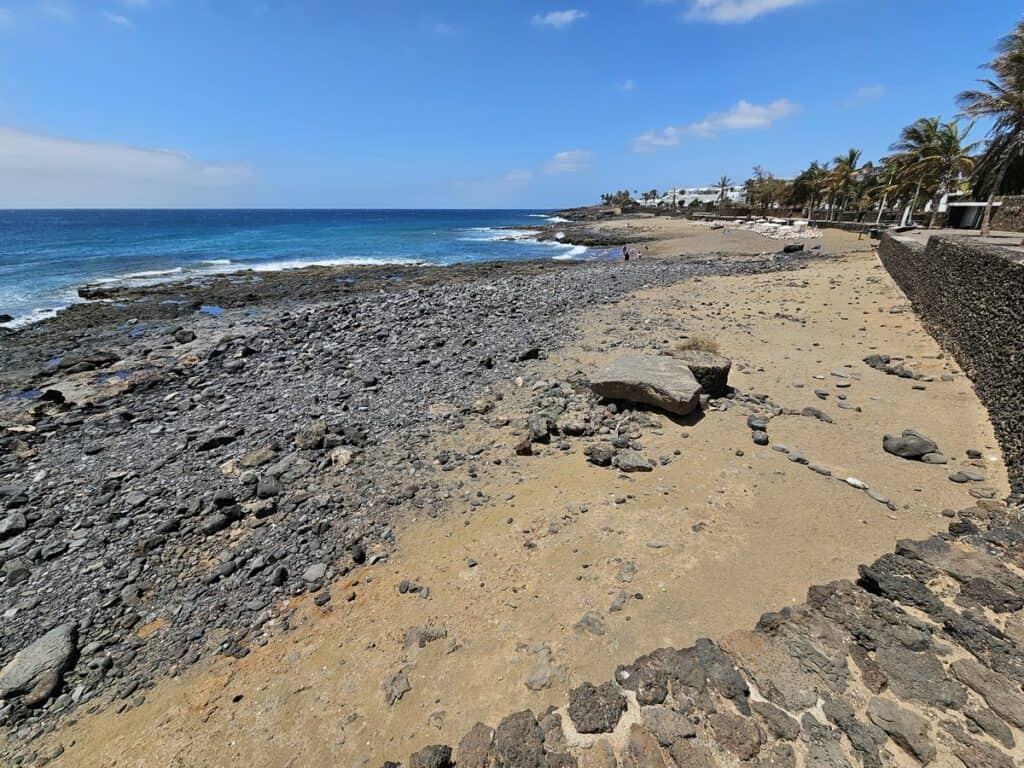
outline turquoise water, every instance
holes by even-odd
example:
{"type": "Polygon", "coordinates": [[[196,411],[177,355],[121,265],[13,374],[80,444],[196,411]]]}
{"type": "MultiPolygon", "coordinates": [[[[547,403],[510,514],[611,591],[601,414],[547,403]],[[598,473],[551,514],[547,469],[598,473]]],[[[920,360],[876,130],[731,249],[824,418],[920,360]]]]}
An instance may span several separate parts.
{"type": "Polygon", "coordinates": [[[16,324],[46,317],[77,299],[76,288],[85,283],[106,281],[143,284],[240,269],[275,270],[311,265],[382,264],[449,264],[502,259],[588,258],[586,248],[534,241],[520,229],[550,220],[544,211],[504,210],[425,211],[403,210],[108,210],[0,211],[0,314],[14,315],[16,324]]]}

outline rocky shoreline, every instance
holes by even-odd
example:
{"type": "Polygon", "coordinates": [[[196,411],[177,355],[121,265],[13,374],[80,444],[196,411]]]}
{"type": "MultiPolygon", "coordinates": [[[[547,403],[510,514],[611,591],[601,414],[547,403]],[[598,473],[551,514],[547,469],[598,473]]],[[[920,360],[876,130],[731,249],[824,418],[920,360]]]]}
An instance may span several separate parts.
{"type": "Polygon", "coordinates": [[[472,467],[480,451],[473,447],[427,456],[422,451],[436,436],[450,433],[497,394],[495,384],[529,370],[533,360],[570,340],[569,314],[593,304],[617,301],[630,291],[712,275],[749,275],[799,268],[805,257],[784,255],[742,260],[713,256],[623,264],[527,262],[438,268],[316,268],[272,275],[241,274],[106,293],[103,301],[74,306],[51,320],[0,337],[4,366],[0,374],[0,502],[0,556],[5,584],[0,641],[0,665],[56,627],[49,673],[5,692],[0,721],[8,730],[13,762],[79,706],[137,707],[155,678],[178,674],[210,654],[240,656],[290,628],[294,597],[313,592],[318,606],[331,599],[326,585],[358,565],[386,558],[393,541],[392,524],[406,514],[442,515],[459,488],[446,480],[448,471],[472,467]]]}

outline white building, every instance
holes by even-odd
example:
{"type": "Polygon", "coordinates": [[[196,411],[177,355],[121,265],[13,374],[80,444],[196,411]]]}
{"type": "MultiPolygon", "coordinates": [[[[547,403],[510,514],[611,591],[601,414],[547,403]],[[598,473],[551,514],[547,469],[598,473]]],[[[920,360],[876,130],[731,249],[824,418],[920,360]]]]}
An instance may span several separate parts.
{"type": "MultiPolygon", "coordinates": [[[[672,188],[657,198],[644,200],[640,199],[640,205],[644,207],[685,207],[690,205],[695,201],[701,204],[715,204],[721,199],[721,191],[718,187],[708,186],[706,187],[682,188],[672,188]]],[[[731,186],[726,190],[725,199],[734,203],[746,202],[746,186],[731,186]]]]}

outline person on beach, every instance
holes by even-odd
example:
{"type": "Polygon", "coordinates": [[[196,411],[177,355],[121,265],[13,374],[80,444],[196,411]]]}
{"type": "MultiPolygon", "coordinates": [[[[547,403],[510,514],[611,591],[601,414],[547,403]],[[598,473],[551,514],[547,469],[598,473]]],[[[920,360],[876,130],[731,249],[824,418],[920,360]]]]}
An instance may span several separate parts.
{"type": "Polygon", "coordinates": [[[627,263],[630,259],[630,254],[628,246],[623,246],[622,251],[623,260],[627,263]]]}

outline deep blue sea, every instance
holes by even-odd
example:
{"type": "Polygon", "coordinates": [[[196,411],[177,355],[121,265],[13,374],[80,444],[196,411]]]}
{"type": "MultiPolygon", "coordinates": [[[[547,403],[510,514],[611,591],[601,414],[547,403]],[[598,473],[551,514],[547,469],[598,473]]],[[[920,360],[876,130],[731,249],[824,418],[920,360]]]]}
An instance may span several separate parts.
{"type": "Polygon", "coordinates": [[[52,315],[56,310],[77,300],[76,288],[85,283],[108,281],[142,284],[239,269],[276,270],[310,265],[405,264],[446,265],[487,260],[589,258],[586,248],[530,240],[529,233],[518,229],[551,220],[544,211],[510,210],[56,210],[14,211],[0,211],[0,314],[14,315],[15,325],[52,315]]]}

